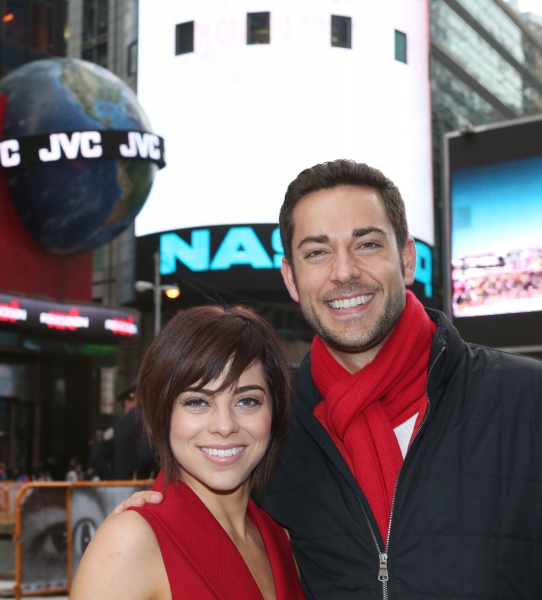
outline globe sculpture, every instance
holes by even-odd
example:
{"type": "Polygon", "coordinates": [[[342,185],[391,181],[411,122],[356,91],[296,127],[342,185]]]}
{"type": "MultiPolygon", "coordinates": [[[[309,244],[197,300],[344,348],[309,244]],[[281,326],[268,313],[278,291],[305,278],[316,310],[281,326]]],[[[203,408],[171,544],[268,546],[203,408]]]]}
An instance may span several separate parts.
{"type": "MultiPolygon", "coordinates": [[[[4,170],[11,198],[18,216],[32,235],[46,250],[58,254],[68,254],[95,248],[111,240],[132,223],[148,196],[158,167],[155,161],[138,158],[104,157],[91,160],[80,159],[54,162],[25,164],[4,170]]],[[[29,63],[11,73],[0,81],[0,93],[8,97],[1,140],[61,132],[110,131],[126,131],[151,132],[150,124],[133,91],[121,80],[109,71],[94,64],[75,59],[56,58],[29,63]]]]}

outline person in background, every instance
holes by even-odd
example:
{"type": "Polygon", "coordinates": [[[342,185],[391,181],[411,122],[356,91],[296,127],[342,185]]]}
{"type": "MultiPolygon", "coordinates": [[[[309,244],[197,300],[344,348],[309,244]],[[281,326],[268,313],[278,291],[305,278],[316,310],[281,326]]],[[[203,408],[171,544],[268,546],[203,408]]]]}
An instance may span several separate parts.
{"type": "Polygon", "coordinates": [[[283,441],[287,431],[290,405],[289,367],[278,336],[264,319],[248,309],[208,306],[189,309],[171,319],[154,340],[144,357],[137,386],[138,397],[145,424],[163,468],[152,489],[163,491],[164,501],[161,505],[132,510],[108,519],[99,529],[87,548],[77,571],[70,598],[76,600],[176,600],[187,598],[201,600],[304,600],[286,532],[250,499],[250,493],[262,494],[278,462],[283,441]]]}
{"type": "Polygon", "coordinates": [[[151,477],[157,472],[155,458],[144,430],[135,408],[135,386],[132,385],[119,394],[117,399],[123,403],[123,413],[115,423],[113,438],[113,478],[118,480],[135,479],[145,479],[151,477]]]}

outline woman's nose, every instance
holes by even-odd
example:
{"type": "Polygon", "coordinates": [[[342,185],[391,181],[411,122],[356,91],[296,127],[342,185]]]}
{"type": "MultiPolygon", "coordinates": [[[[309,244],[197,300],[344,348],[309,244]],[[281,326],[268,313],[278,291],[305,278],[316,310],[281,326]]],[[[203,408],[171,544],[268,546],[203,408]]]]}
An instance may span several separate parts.
{"type": "Polygon", "coordinates": [[[227,436],[234,432],[238,431],[239,427],[234,413],[229,406],[217,406],[213,412],[210,423],[210,433],[218,433],[223,436],[227,436]]]}

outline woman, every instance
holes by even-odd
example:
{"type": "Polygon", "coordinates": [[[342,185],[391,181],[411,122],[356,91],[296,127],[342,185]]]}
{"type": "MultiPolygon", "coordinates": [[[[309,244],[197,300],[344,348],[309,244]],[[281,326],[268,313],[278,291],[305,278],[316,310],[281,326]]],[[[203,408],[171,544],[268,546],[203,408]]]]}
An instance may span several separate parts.
{"type": "Polygon", "coordinates": [[[200,307],[188,310],[170,320],[148,349],[141,367],[137,388],[137,402],[162,468],[153,488],[164,492],[163,504],[131,509],[107,520],[100,528],[87,549],[77,572],[71,595],[71,600],[175,600],[179,599],[202,600],[295,600],[303,598],[286,533],[250,500],[250,493],[259,494],[263,491],[279,459],[280,448],[286,433],[289,411],[289,369],[276,334],[263,319],[250,310],[239,308],[200,307]]]}

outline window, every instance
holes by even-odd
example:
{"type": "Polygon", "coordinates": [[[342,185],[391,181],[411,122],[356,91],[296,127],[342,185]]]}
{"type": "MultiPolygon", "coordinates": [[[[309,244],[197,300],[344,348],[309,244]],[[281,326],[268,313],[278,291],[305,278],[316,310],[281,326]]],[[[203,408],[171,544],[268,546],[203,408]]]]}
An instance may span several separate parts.
{"type": "Polygon", "coordinates": [[[407,64],[407,37],[405,33],[395,30],[395,60],[407,64]]]}
{"type": "Polygon", "coordinates": [[[135,75],[137,72],[138,48],[138,42],[134,40],[128,47],[127,55],[128,59],[127,68],[127,74],[130,76],[135,75]]]}
{"type": "Polygon", "coordinates": [[[32,3],[32,21],[30,47],[44,53],[49,53],[53,51],[53,21],[52,23],[53,12],[51,7],[43,4],[32,3]]]}
{"type": "Polygon", "coordinates": [[[175,39],[175,55],[179,55],[194,52],[194,21],[176,24],[175,39]]]}
{"type": "Polygon", "coordinates": [[[83,18],[82,33],[83,37],[82,54],[83,59],[100,65],[107,68],[108,57],[107,48],[108,34],[108,13],[109,5],[108,0],[83,0],[83,18]]]}
{"type": "Polygon", "coordinates": [[[258,13],[247,13],[247,44],[270,44],[270,12],[260,12],[258,13]]]}
{"type": "Polygon", "coordinates": [[[350,17],[331,15],[331,46],[352,49],[351,36],[352,21],[350,17]]]}

